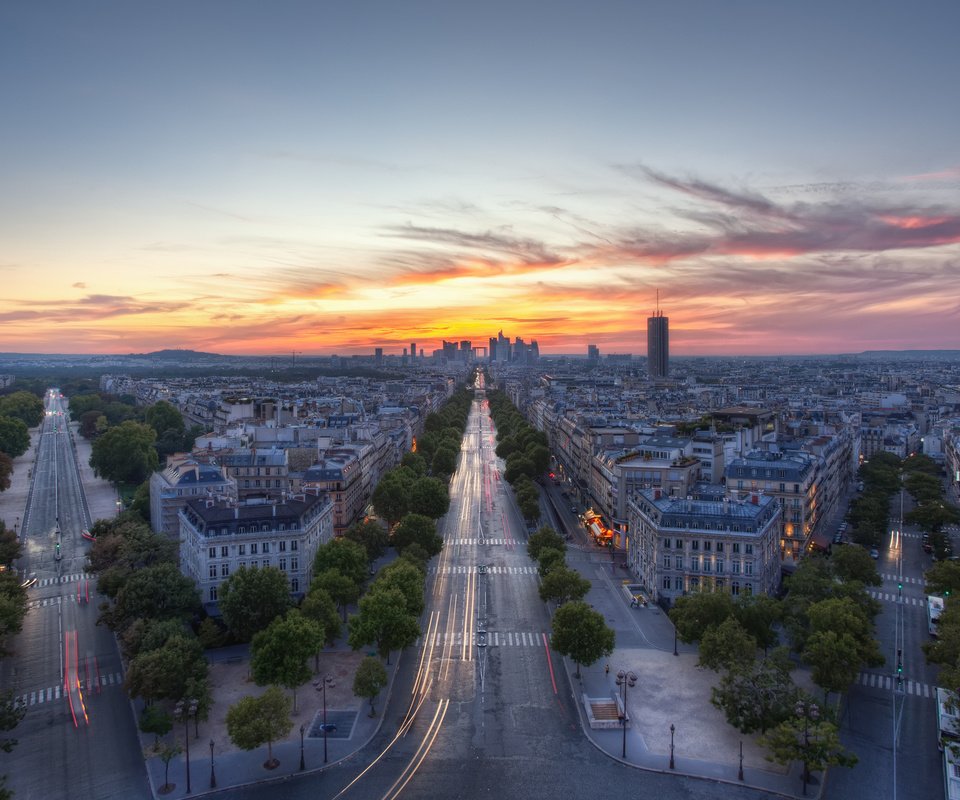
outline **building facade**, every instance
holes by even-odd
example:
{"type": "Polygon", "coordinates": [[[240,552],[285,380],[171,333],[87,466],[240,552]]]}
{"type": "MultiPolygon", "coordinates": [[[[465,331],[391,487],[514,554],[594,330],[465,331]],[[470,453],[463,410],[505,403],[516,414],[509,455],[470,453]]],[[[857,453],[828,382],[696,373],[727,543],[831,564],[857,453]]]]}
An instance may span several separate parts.
{"type": "Polygon", "coordinates": [[[199,462],[191,456],[181,454],[169,457],[166,469],[152,474],[149,482],[151,526],[155,532],[164,534],[175,541],[179,535],[179,525],[178,514],[189,500],[200,498],[236,498],[236,486],[234,481],[224,475],[220,468],[199,462]]]}
{"type": "Polygon", "coordinates": [[[648,376],[653,379],[659,379],[668,377],[669,371],[669,318],[665,316],[658,310],[655,315],[647,319],[647,342],[648,376]]]}

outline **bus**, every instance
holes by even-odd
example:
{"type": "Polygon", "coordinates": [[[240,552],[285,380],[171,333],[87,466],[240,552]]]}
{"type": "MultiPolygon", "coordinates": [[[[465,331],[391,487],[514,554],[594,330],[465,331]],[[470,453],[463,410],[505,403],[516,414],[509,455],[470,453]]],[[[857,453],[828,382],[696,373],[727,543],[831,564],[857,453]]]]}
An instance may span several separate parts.
{"type": "Polygon", "coordinates": [[[944,598],[934,595],[927,595],[927,608],[928,630],[930,636],[936,638],[938,635],[938,620],[944,609],[944,598]]]}

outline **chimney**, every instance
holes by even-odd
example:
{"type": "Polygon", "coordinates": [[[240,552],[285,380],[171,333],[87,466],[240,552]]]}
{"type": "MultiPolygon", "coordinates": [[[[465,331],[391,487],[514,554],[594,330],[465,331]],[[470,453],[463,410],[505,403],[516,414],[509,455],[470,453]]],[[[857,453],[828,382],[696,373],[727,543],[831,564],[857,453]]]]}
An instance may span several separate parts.
{"type": "Polygon", "coordinates": [[[661,499],[661,490],[659,487],[654,489],[654,499],[657,500],[661,499]]]}
{"type": "Polygon", "coordinates": [[[751,494],[751,503],[755,505],[759,505],[759,497],[758,493],[755,492],[751,494]]]}

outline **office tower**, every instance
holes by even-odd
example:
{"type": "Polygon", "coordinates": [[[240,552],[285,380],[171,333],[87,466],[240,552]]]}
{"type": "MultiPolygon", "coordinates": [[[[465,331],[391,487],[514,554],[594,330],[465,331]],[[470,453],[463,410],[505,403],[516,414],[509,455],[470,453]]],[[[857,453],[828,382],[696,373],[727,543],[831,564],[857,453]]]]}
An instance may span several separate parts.
{"type": "Polygon", "coordinates": [[[600,357],[600,353],[598,345],[593,344],[588,344],[587,349],[587,356],[588,360],[593,361],[599,361],[600,357]]]}
{"type": "Polygon", "coordinates": [[[654,313],[647,321],[647,342],[648,376],[655,379],[668,377],[669,367],[669,318],[664,316],[659,307],[659,297],[657,303],[657,308],[654,313]]]}
{"type": "Polygon", "coordinates": [[[375,362],[376,366],[382,366],[383,360],[383,348],[375,348],[375,362]]]}
{"type": "Polygon", "coordinates": [[[416,344],[411,341],[410,350],[411,363],[415,363],[417,354],[416,344]]]}

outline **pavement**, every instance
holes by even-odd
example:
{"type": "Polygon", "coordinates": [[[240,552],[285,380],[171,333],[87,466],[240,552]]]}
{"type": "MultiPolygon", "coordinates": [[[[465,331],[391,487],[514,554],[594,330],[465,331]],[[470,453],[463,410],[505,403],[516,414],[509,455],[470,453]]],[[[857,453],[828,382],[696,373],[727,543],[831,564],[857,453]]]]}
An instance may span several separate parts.
{"type": "MultiPolygon", "coordinates": [[[[740,736],[709,702],[710,688],[718,679],[717,673],[697,667],[696,648],[679,643],[674,656],[674,629],[667,615],[656,606],[630,608],[629,595],[622,587],[629,573],[612,563],[609,553],[583,543],[571,547],[567,562],[593,583],[587,599],[617,631],[618,645],[610,658],[581,669],[577,678],[575,664],[563,659],[576,699],[586,740],[613,759],[642,770],[678,774],[718,782],[749,786],[776,796],[801,797],[801,768],[798,763],[785,768],[767,761],[755,736],[740,736]],[[617,699],[616,673],[620,670],[637,675],[635,685],[627,689],[628,726],[605,730],[590,728],[584,698],[617,699]]],[[[221,735],[212,735],[214,723],[200,723],[197,735],[190,735],[190,797],[267,781],[283,782],[303,773],[315,773],[336,765],[363,748],[378,732],[383,716],[368,717],[366,702],[352,696],[351,681],[345,673],[327,693],[327,719],[338,726],[323,739],[321,696],[300,690],[300,709],[288,737],[271,748],[279,766],[266,770],[266,747],[252,753],[237,750],[221,735]],[[301,748],[300,725],[305,726],[301,748]]],[[[93,520],[116,514],[116,492],[109,483],[95,477],[88,464],[91,446],[72,427],[75,447],[90,514],[93,520]]],[[[10,528],[22,516],[29,492],[28,470],[33,464],[38,436],[34,428],[28,453],[15,460],[10,489],[0,494],[0,516],[10,528]]],[[[164,792],[165,766],[160,758],[150,754],[151,737],[144,737],[146,765],[152,792],[156,798],[188,797],[185,753],[169,762],[170,787],[164,792]]],[[[352,652],[345,643],[323,651],[324,665],[335,665],[352,652]]],[[[394,654],[388,672],[390,683],[376,704],[379,712],[387,705],[401,654],[394,654]]],[[[818,773],[807,789],[807,796],[818,797],[824,782],[818,773]]],[[[321,671],[336,672],[337,667],[326,666],[321,671]]],[[[250,684],[246,693],[261,691],[250,684]]]]}

